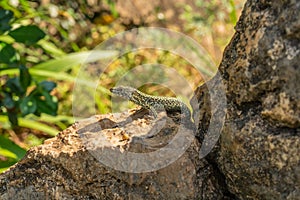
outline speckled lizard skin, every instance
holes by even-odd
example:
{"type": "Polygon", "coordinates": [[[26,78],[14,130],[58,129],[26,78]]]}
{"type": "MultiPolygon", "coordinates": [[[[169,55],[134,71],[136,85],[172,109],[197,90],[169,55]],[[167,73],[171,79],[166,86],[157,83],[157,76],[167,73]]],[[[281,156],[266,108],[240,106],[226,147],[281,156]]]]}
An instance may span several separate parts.
{"type": "Polygon", "coordinates": [[[191,117],[190,111],[188,107],[180,100],[176,98],[170,97],[168,97],[154,96],[143,93],[140,91],[134,88],[125,86],[120,86],[109,89],[111,92],[116,95],[131,101],[136,104],[142,106],[143,108],[150,109],[154,116],[155,117],[157,117],[157,112],[156,110],[164,109],[167,111],[180,111],[186,115],[184,116],[188,119],[192,118],[191,117]]]}

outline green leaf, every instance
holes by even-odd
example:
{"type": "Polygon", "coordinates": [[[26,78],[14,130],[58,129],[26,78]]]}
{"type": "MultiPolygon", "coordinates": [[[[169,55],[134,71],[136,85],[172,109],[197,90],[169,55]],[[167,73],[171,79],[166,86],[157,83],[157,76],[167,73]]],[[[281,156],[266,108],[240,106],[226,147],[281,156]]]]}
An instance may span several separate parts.
{"type": "Polygon", "coordinates": [[[9,120],[13,127],[14,126],[18,126],[18,117],[16,113],[14,112],[8,112],[7,115],[9,120]]]}
{"type": "Polygon", "coordinates": [[[63,122],[61,121],[68,123],[66,124],[71,124],[75,122],[75,120],[73,116],[69,116],[61,115],[53,116],[45,114],[42,114],[41,117],[38,117],[38,121],[39,120],[45,121],[56,124],[59,122],[63,122]]]}
{"type": "Polygon", "coordinates": [[[29,72],[28,68],[23,65],[22,64],[19,68],[20,72],[20,83],[23,89],[26,90],[29,85],[30,85],[31,81],[31,76],[29,72]]]}
{"type": "Polygon", "coordinates": [[[8,109],[13,109],[15,107],[15,103],[10,94],[5,93],[5,96],[3,100],[3,105],[8,109]]]}
{"type": "Polygon", "coordinates": [[[50,60],[34,66],[30,69],[41,69],[53,72],[61,72],[66,71],[83,63],[88,63],[111,58],[115,57],[119,53],[116,51],[110,51],[92,50],[94,51],[89,51],[76,53],[72,53],[62,57],[54,60],[50,60]]]}
{"type": "Polygon", "coordinates": [[[15,77],[10,79],[6,82],[5,86],[9,88],[11,93],[14,93],[20,96],[21,95],[25,93],[25,92],[21,86],[18,77],[15,77]]]}
{"type": "Polygon", "coordinates": [[[9,35],[14,38],[16,42],[20,42],[25,44],[27,45],[31,45],[36,43],[41,39],[45,37],[45,33],[39,28],[38,27],[33,25],[28,25],[30,26],[22,26],[14,30],[9,32],[9,35]]]}
{"type": "Polygon", "coordinates": [[[41,86],[43,90],[47,91],[48,92],[52,91],[56,86],[56,83],[49,81],[43,81],[39,83],[39,86],[41,86]]]}
{"type": "Polygon", "coordinates": [[[66,55],[66,53],[57,47],[56,48],[55,44],[45,40],[46,39],[43,39],[39,41],[38,44],[39,45],[48,53],[52,55],[51,56],[55,57],[62,56],[66,55]]]}
{"type": "Polygon", "coordinates": [[[55,109],[56,106],[52,103],[56,103],[53,101],[53,97],[46,91],[42,91],[42,95],[45,97],[45,101],[47,105],[53,109],[55,109]]]}
{"type": "Polygon", "coordinates": [[[30,96],[28,96],[24,98],[21,101],[19,107],[20,105],[20,109],[23,117],[24,116],[25,116],[31,113],[34,113],[37,109],[37,103],[35,99],[30,96]]]}
{"type": "Polygon", "coordinates": [[[24,11],[23,14],[21,13],[22,11],[18,5],[17,8],[11,5],[10,2],[11,1],[3,0],[1,1],[0,2],[0,7],[3,9],[12,11],[15,17],[18,18],[22,18],[20,17],[24,16],[24,11]]]}
{"type": "MultiPolygon", "coordinates": [[[[19,124],[20,127],[24,127],[28,128],[42,131],[46,133],[51,136],[55,136],[58,132],[59,131],[45,124],[43,124],[34,120],[30,120],[25,118],[18,118],[19,124]]],[[[0,120],[1,124],[7,124],[8,122],[8,120],[7,116],[0,115],[0,120]]]]}
{"type": "Polygon", "coordinates": [[[5,45],[0,51],[0,63],[4,63],[8,64],[13,63],[16,59],[16,52],[14,48],[9,44],[5,44],[5,45]]]}
{"type": "Polygon", "coordinates": [[[11,36],[5,35],[0,35],[0,41],[5,42],[3,43],[11,44],[15,41],[11,36]]]}
{"type": "Polygon", "coordinates": [[[29,103],[34,106],[31,111],[35,108],[34,114],[38,115],[38,117],[41,113],[45,113],[51,115],[56,115],[58,106],[58,103],[54,101],[54,97],[50,95],[50,92],[56,87],[56,83],[48,81],[44,81],[40,83],[39,82],[36,88],[31,92],[25,102],[21,102],[23,103],[21,108],[24,108],[24,113],[28,113],[29,109],[28,104],[29,103]]]}
{"type": "Polygon", "coordinates": [[[15,164],[18,160],[14,159],[10,159],[6,161],[1,161],[0,164],[0,173],[4,172],[6,170],[11,166],[15,164]]]}
{"type": "Polygon", "coordinates": [[[17,159],[17,156],[12,152],[6,149],[4,149],[0,147],[0,155],[5,156],[3,157],[10,158],[17,159]]]}
{"type": "Polygon", "coordinates": [[[38,99],[37,100],[37,106],[38,108],[36,114],[39,115],[42,113],[45,113],[51,115],[56,115],[57,110],[57,106],[58,107],[56,102],[50,101],[52,100],[45,101],[38,99]]]}
{"type": "Polygon", "coordinates": [[[26,155],[26,150],[25,150],[11,141],[7,138],[1,135],[0,136],[0,146],[2,149],[6,149],[11,152],[15,154],[16,155],[18,160],[24,157],[25,153],[26,155]]]}
{"type": "MultiPolygon", "coordinates": [[[[52,71],[52,69],[48,71],[49,70],[43,69],[35,69],[34,67],[30,67],[32,68],[29,68],[29,71],[33,78],[34,77],[36,78],[34,79],[41,78],[52,78],[56,80],[61,80],[71,82],[75,82],[76,80],[76,83],[84,85],[88,87],[94,88],[96,83],[86,78],[79,77],[73,76],[64,72],[56,72],[52,71]]],[[[1,70],[0,68],[0,76],[5,75],[13,75],[17,73],[18,72],[17,69],[9,69],[1,70]]],[[[101,92],[105,94],[110,94],[110,91],[107,89],[103,87],[97,87],[97,91],[101,92]]]]}
{"type": "Polygon", "coordinates": [[[46,133],[51,136],[55,136],[58,132],[59,131],[47,125],[35,121],[22,118],[18,118],[19,124],[19,126],[24,127],[30,128],[33,129],[42,131],[46,133]]]}
{"type": "Polygon", "coordinates": [[[0,32],[2,32],[2,33],[10,29],[11,27],[9,23],[10,21],[13,17],[13,13],[11,11],[7,10],[0,10],[0,32]]]}
{"type": "Polygon", "coordinates": [[[237,17],[236,12],[237,12],[235,6],[235,2],[233,0],[229,0],[230,10],[229,8],[230,13],[229,14],[231,23],[234,25],[237,21],[237,17]]]}

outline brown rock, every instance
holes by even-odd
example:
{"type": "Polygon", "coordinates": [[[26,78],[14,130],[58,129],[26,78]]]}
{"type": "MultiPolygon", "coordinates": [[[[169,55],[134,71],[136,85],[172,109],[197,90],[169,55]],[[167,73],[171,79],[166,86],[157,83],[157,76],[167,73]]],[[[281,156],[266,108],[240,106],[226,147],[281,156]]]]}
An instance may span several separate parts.
{"type": "MultiPolygon", "coordinates": [[[[207,158],[212,163],[217,163],[218,167],[224,175],[230,192],[240,199],[299,199],[300,195],[300,99],[300,69],[299,65],[300,61],[300,28],[300,1],[274,1],[247,1],[241,17],[236,27],[236,32],[230,43],[226,48],[219,72],[222,77],[226,89],[227,105],[226,121],[222,130],[219,143],[207,158]]],[[[206,135],[202,134],[208,128],[211,110],[208,92],[212,92],[206,86],[202,86],[195,92],[201,106],[200,118],[199,125],[198,137],[202,140],[206,135]]],[[[215,85],[217,81],[216,77],[207,84],[215,85]]]]}
{"type": "Polygon", "coordinates": [[[214,198],[224,196],[220,185],[215,175],[213,167],[204,160],[200,160],[198,156],[199,143],[194,139],[193,132],[187,125],[180,125],[180,115],[175,113],[167,117],[160,114],[158,120],[153,121],[143,110],[135,113],[135,109],[125,113],[102,115],[80,121],[60,133],[54,138],[48,140],[42,145],[32,148],[22,160],[6,172],[0,175],[0,199],[123,199],[198,199],[202,196],[214,198]],[[163,158],[168,150],[172,150],[171,157],[163,158]],[[159,154],[155,155],[156,152],[163,149],[159,154]],[[139,155],[129,156],[133,153],[137,153],[139,155]],[[182,152],[179,148],[184,148],[182,152]],[[143,161],[143,157],[148,159],[143,161]],[[201,189],[202,184],[205,189],[201,189]]]}

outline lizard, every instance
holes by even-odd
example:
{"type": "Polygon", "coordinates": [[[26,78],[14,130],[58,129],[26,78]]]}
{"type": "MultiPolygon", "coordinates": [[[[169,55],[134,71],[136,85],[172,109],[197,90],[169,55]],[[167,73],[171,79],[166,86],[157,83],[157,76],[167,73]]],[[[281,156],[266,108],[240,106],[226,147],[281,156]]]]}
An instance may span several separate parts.
{"type": "Polygon", "coordinates": [[[154,96],[147,94],[146,94],[132,87],[124,86],[117,86],[119,87],[114,87],[110,89],[111,92],[116,95],[126,99],[136,104],[141,106],[146,109],[149,109],[153,114],[156,119],[157,117],[157,113],[156,109],[159,109],[158,110],[163,108],[167,111],[180,111],[185,114],[185,119],[191,119],[191,114],[189,109],[185,103],[178,99],[173,97],[154,96]]]}

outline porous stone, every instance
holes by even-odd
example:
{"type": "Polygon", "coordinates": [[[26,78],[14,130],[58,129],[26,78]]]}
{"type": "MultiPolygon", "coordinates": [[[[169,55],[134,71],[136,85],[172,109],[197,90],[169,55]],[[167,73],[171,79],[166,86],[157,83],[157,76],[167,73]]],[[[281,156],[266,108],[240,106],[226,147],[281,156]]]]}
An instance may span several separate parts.
{"type": "MultiPolygon", "coordinates": [[[[227,107],[226,118],[218,144],[208,157],[216,164],[224,176],[230,192],[240,199],[299,199],[300,195],[300,88],[299,82],[300,78],[300,2],[293,0],[256,1],[250,0],[245,5],[243,12],[235,28],[236,32],[226,49],[219,70],[226,91],[227,107]]],[[[198,138],[205,139],[205,130],[208,129],[211,110],[209,100],[209,90],[205,85],[197,89],[194,99],[198,99],[201,107],[199,126],[198,138]]],[[[217,78],[213,78],[210,84],[215,84],[217,78]]]]}

